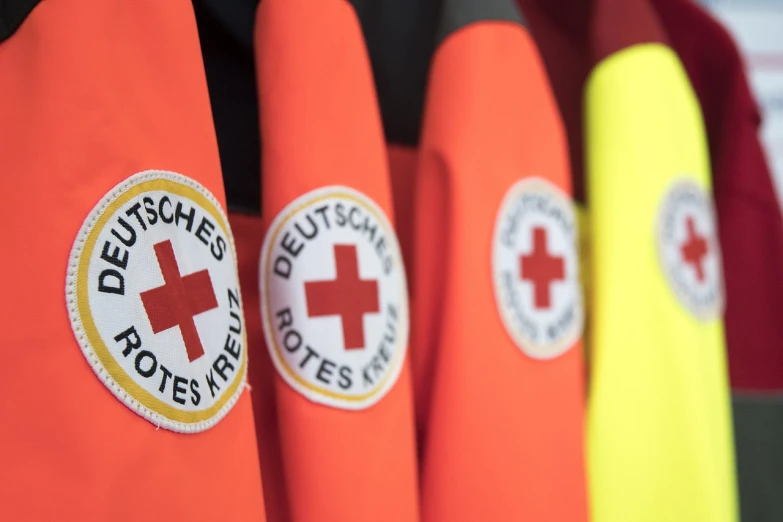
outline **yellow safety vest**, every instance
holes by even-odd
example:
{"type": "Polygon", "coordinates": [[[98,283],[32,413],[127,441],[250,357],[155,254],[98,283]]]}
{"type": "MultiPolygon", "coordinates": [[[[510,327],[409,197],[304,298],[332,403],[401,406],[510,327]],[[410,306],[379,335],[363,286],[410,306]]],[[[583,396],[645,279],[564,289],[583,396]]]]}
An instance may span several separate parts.
{"type": "Polygon", "coordinates": [[[730,408],[722,323],[722,279],[713,213],[708,156],[700,108],[677,56],[667,47],[658,43],[633,45],[609,56],[596,65],[586,85],[586,159],[591,237],[590,309],[591,385],[588,413],[588,454],[592,517],[595,522],[729,522],[737,520],[730,408]]]}

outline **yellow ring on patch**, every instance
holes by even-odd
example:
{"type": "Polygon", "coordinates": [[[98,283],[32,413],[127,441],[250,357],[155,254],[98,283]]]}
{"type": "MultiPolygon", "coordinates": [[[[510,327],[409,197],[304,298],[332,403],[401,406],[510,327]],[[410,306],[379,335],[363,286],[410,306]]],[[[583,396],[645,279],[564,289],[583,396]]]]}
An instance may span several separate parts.
{"type": "MultiPolygon", "coordinates": [[[[194,181],[175,173],[160,171],[145,171],[129,178],[111,192],[119,192],[101,211],[96,221],[90,226],[86,239],[79,250],[78,239],[73,252],[80,250],[75,287],[78,318],[88,342],[100,363],[113,381],[128,395],[146,409],[176,423],[192,425],[210,420],[232,399],[236,401],[238,388],[245,380],[247,357],[247,340],[246,327],[242,333],[242,341],[245,348],[237,376],[218,401],[207,409],[196,411],[180,410],[160,400],[135,382],[115,360],[98,331],[90,309],[88,291],[88,270],[98,236],[107,222],[119,208],[133,198],[150,191],[164,191],[194,201],[210,214],[216,221],[229,241],[234,262],[234,269],[238,279],[235,244],[225,216],[202,191],[207,191],[194,181]],[[152,177],[135,185],[137,176],[152,177]],[[177,177],[194,185],[185,184],[177,177]]],[[[214,424],[206,426],[184,431],[200,431],[214,424]]],[[[147,417],[153,424],[156,419],[147,417]]]]}
{"type": "MultiPolygon", "coordinates": [[[[302,386],[309,390],[328,397],[351,402],[359,402],[364,401],[385,390],[386,381],[393,375],[398,375],[396,371],[388,371],[378,383],[374,391],[361,395],[349,395],[336,392],[314,385],[304,379],[294,372],[281,354],[282,352],[275,336],[268,335],[274,349],[270,351],[274,356],[276,362],[280,363],[279,367],[283,368],[287,375],[302,386]]],[[[338,191],[313,198],[290,210],[274,230],[267,244],[270,251],[273,247],[279,234],[286,223],[301,210],[326,199],[341,198],[354,202],[372,214],[390,237],[396,238],[395,232],[387,226],[387,219],[361,199],[348,192],[338,191]]],[[[266,301],[265,312],[263,319],[265,328],[269,331],[274,331],[271,319],[271,311],[270,292],[266,291],[263,297],[266,301]]],[[[267,261],[263,269],[266,280],[265,284],[266,288],[270,288],[271,277],[269,252],[264,252],[267,261]]],[[[388,366],[392,369],[404,350],[398,347],[388,366]]],[[[402,339],[398,342],[406,343],[408,339],[402,339]]],[[[407,289],[403,288],[403,292],[407,292],[407,289]]]]}

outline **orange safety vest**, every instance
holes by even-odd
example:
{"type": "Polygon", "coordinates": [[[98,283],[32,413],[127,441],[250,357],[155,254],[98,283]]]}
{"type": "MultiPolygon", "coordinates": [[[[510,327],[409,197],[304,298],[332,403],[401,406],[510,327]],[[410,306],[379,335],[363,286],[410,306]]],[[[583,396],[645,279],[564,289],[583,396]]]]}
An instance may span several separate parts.
{"type": "Polygon", "coordinates": [[[13,21],[25,21],[0,46],[0,189],[8,196],[0,214],[6,226],[1,284],[3,290],[0,379],[3,383],[0,492],[5,520],[228,520],[265,520],[250,398],[244,387],[247,364],[243,302],[238,282],[233,241],[226,217],[221,172],[194,16],[189,2],[134,2],[85,0],[78,2],[42,2],[13,21]]]}
{"type": "Polygon", "coordinates": [[[584,404],[581,335],[583,313],[578,275],[576,218],[571,204],[567,153],[563,129],[538,53],[513,4],[448,1],[444,7],[440,42],[432,62],[426,102],[416,191],[413,278],[416,296],[412,345],[421,459],[422,518],[429,522],[495,520],[576,521],[587,519],[583,448],[584,404]]]}
{"type": "Polygon", "coordinates": [[[264,0],[257,11],[256,50],[262,147],[262,211],[266,235],[260,254],[260,307],[266,343],[274,368],[281,456],[292,522],[418,521],[412,387],[407,356],[408,309],[405,271],[394,229],[386,153],[371,71],[358,20],[349,4],[341,1],[264,0]]]}

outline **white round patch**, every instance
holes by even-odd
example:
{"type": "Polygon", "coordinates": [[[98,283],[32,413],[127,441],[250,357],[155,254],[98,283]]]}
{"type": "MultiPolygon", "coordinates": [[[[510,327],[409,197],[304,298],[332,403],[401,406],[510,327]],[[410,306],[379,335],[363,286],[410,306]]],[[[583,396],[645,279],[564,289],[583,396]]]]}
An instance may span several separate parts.
{"type": "Polygon", "coordinates": [[[578,270],[576,217],[571,200],[554,185],[540,178],[528,178],[514,183],[504,198],[497,216],[493,240],[492,261],[494,288],[501,319],[510,336],[524,353],[535,359],[549,359],[561,355],[571,348],[582,333],[584,318],[582,298],[578,270]]]}
{"type": "Polygon", "coordinates": [[[699,319],[707,320],[719,317],[723,310],[723,281],[719,246],[713,206],[710,198],[702,188],[693,181],[686,179],[681,179],[672,184],[662,201],[658,218],[658,250],[664,273],[674,293],[683,306],[699,319]]]}
{"type": "Polygon", "coordinates": [[[364,194],[343,186],[329,186],[302,195],[283,209],[271,224],[262,247],[260,267],[261,309],[267,345],[277,371],[290,386],[314,402],[347,409],[364,409],[378,402],[393,386],[402,368],[408,341],[408,300],[404,267],[396,235],[383,210],[364,194]]]}
{"type": "Polygon", "coordinates": [[[214,425],[232,408],[243,390],[247,364],[246,341],[234,243],[226,216],[214,196],[198,183],[177,173],[147,170],[130,177],[102,198],[84,221],[71,251],[66,282],[66,299],[73,331],[87,359],[102,382],[128,407],[157,426],[180,432],[200,432],[214,425]]]}

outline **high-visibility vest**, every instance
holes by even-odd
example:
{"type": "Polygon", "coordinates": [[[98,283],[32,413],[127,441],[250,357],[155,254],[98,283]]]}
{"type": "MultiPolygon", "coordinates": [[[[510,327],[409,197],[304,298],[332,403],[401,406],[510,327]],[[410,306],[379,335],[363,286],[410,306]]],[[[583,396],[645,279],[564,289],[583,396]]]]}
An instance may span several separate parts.
{"type": "Polygon", "coordinates": [[[779,318],[777,303],[783,289],[783,221],[771,173],[758,136],[761,118],[744,72],[743,61],[729,33],[698,4],[680,0],[655,0],[655,7],[689,75],[702,106],[710,149],[716,205],[726,284],[725,330],[732,390],[741,520],[783,520],[783,500],[779,494],[783,486],[783,349],[783,325],[779,318]]]}
{"type": "Polygon", "coordinates": [[[582,306],[578,280],[575,219],[570,197],[566,148],[562,127],[536,48],[511,3],[445,2],[440,39],[431,67],[419,155],[416,192],[412,277],[415,294],[412,352],[419,428],[422,518],[428,522],[445,521],[507,520],[568,521],[587,520],[583,457],[583,384],[581,342],[582,306]]]}
{"type": "Polygon", "coordinates": [[[282,464],[292,522],[418,521],[412,386],[407,354],[408,310],[405,269],[394,229],[386,152],[370,67],[358,20],[347,1],[270,0],[260,3],[256,25],[256,52],[262,144],[262,210],[266,235],[259,259],[260,308],[266,343],[274,367],[282,464]]]}
{"type": "Polygon", "coordinates": [[[237,278],[236,257],[225,205],[218,154],[192,7],[188,2],[137,2],[85,0],[78,2],[41,2],[29,12],[2,9],[0,31],[7,31],[8,13],[21,25],[0,44],[0,189],[7,196],[0,212],[3,223],[2,301],[0,432],[0,496],[4,520],[221,520],[264,521],[264,510],[250,398],[244,387],[247,364],[243,302],[237,278]]]}
{"type": "Polygon", "coordinates": [[[591,382],[588,419],[588,449],[592,518],[595,522],[696,521],[727,522],[737,520],[731,424],[722,322],[722,273],[712,201],[709,160],[700,108],[676,54],[664,43],[654,14],[647,2],[603,2],[596,2],[590,36],[597,63],[588,78],[585,99],[586,175],[591,236],[590,313],[591,382]]]}

